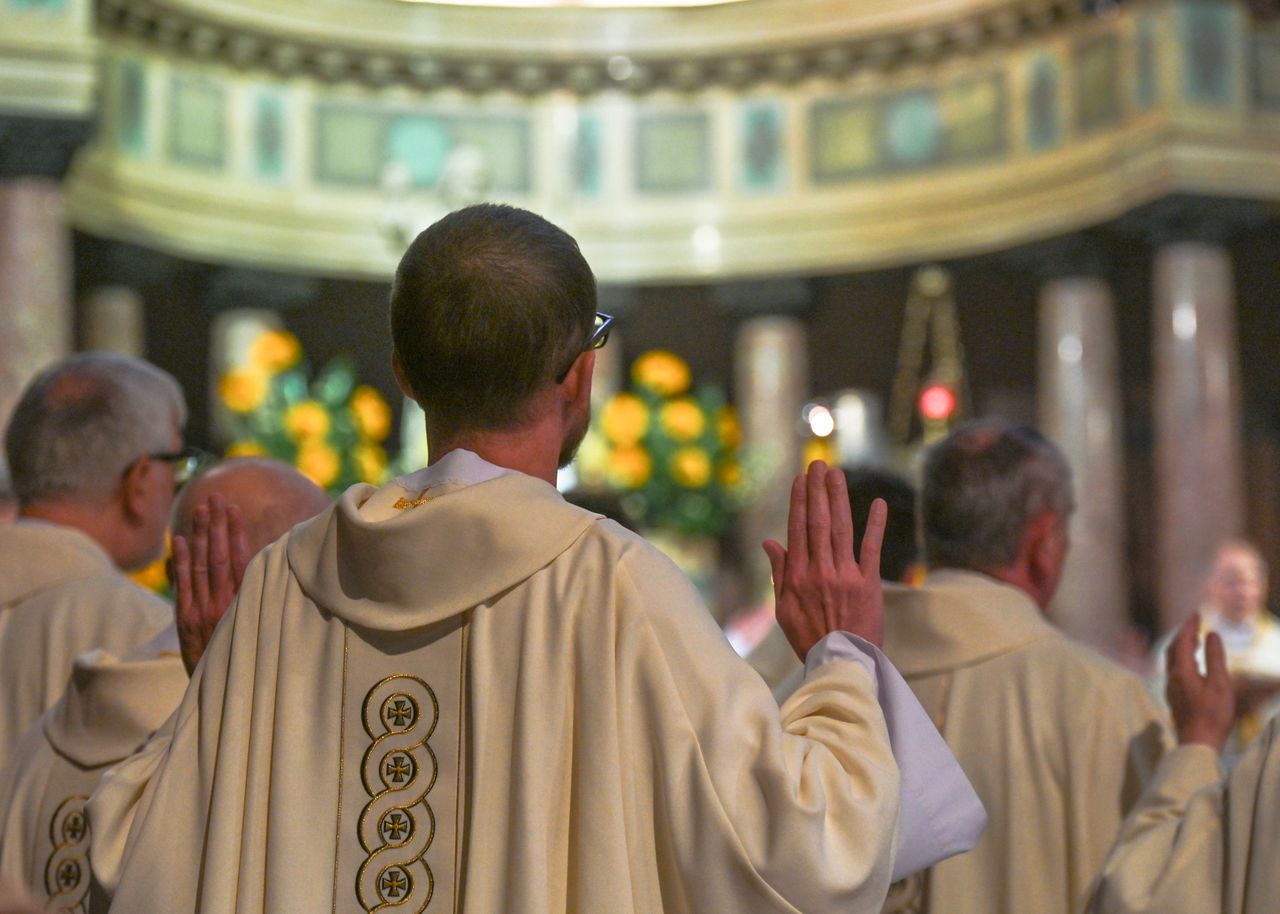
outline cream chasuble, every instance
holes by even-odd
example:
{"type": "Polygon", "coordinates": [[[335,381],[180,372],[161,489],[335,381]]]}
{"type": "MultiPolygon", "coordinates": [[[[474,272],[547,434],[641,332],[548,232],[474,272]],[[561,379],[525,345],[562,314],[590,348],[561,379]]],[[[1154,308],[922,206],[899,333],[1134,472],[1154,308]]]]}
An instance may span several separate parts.
{"type": "Polygon", "coordinates": [[[20,520],[0,529],[0,690],[0,766],[23,733],[62,695],[76,657],[99,646],[114,656],[121,656],[174,621],[171,607],[121,574],[100,546],[84,534],[71,528],[37,521],[20,520]]]}
{"type": "Polygon", "coordinates": [[[438,478],[425,488],[355,486],[329,510],[254,558],[233,609],[219,626],[177,713],[143,752],[107,774],[90,803],[94,873],[113,896],[111,912],[434,912],[790,912],[878,912],[893,869],[899,781],[870,673],[859,663],[835,659],[814,671],[780,713],[763,682],[734,654],[685,577],[653,547],[618,526],[565,503],[553,487],[525,475],[509,474],[473,484],[438,478]]]}
{"type": "Polygon", "coordinates": [[[932,572],[920,589],[886,585],[885,652],[910,684],[970,779],[989,815],[989,825],[976,848],[894,886],[886,911],[940,914],[1079,914],[1119,827],[1171,741],[1167,724],[1139,678],[1069,640],[1047,622],[1025,593],[983,575],[961,571],[932,572]]]}
{"type": "Polygon", "coordinates": [[[1176,747],[1161,763],[1156,776],[1127,820],[1108,860],[1090,911],[1094,914],[1272,914],[1280,909],[1280,718],[1274,718],[1245,752],[1224,781],[1217,754],[1205,745],[1176,747]]]}
{"type": "Polygon", "coordinates": [[[24,886],[34,899],[53,912],[82,912],[87,910],[89,879],[88,847],[92,838],[83,807],[106,769],[135,753],[178,705],[188,681],[178,651],[176,635],[171,627],[164,638],[143,647],[122,662],[99,649],[77,658],[66,692],[22,737],[0,775],[0,874],[24,886]]]}

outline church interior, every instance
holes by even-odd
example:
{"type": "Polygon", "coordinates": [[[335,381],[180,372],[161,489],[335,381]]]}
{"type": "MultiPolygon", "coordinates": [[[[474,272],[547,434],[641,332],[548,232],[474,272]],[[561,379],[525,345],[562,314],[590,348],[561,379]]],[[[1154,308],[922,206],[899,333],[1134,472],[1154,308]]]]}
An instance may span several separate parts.
{"type": "Polygon", "coordinates": [[[148,358],[180,379],[191,411],[185,439],[209,452],[279,455],[332,491],[414,469],[427,459],[420,412],[399,391],[391,370],[387,302],[394,267],[410,239],[447,212],[483,200],[535,210],[576,237],[599,282],[599,309],[616,318],[597,368],[594,428],[561,486],[613,498],[635,526],[679,557],[726,625],[771,593],[760,541],[784,529],[790,478],[812,459],[889,466],[912,477],[922,446],[965,418],[993,416],[1036,425],[1067,453],[1077,482],[1071,558],[1050,615],[1064,631],[1137,666],[1151,644],[1196,606],[1199,579],[1219,542],[1246,537],[1280,567],[1280,11],[1273,0],[450,0],[0,0],[0,417],[38,368],[71,351],[99,348],[148,358]]]}

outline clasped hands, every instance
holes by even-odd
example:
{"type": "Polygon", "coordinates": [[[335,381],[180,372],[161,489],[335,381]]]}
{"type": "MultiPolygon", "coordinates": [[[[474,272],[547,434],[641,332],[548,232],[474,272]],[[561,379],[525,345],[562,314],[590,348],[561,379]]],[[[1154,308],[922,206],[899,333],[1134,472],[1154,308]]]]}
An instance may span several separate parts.
{"type": "Polygon", "coordinates": [[[887,504],[880,498],[873,503],[864,533],[859,561],[854,558],[854,528],[844,473],[816,460],[805,474],[797,475],[791,489],[786,549],[773,539],[762,544],[771,564],[778,624],[802,662],[815,644],[832,631],[845,631],[859,636],[879,647],[883,641],[883,598],[880,574],[880,555],[887,518],[887,504]]]}

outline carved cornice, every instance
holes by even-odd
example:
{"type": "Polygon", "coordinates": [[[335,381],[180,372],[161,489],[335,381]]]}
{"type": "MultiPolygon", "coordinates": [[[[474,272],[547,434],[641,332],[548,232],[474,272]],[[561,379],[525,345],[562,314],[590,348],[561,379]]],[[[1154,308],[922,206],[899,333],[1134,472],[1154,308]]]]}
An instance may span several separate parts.
{"type": "Polygon", "coordinates": [[[991,45],[1006,45],[1052,29],[1085,15],[1081,0],[1000,0],[933,3],[930,17],[883,14],[872,22],[851,16],[824,23],[802,22],[803,14],[851,7],[828,0],[790,0],[798,22],[785,30],[773,27],[785,14],[775,1],[763,0],[718,8],[640,13],[636,11],[540,9],[518,12],[476,8],[433,8],[416,19],[404,13],[403,23],[419,27],[397,34],[392,27],[353,27],[343,34],[321,21],[249,13],[235,2],[195,4],[178,0],[98,0],[99,31],[108,36],[124,36],[166,54],[274,73],[281,77],[309,76],[325,83],[352,82],[378,87],[404,85],[424,91],[447,88],[479,93],[501,90],[528,96],[561,89],[584,95],[610,89],[641,93],[662,90],[689,91],[720,85],[739,90],[758,83],[793,84],[812,78],[845,79],[865,71],[883,71],[958,55],[972,55],[991,45]],[[450,27],[450,19],[471,24],[460,39],[450,27]],[[630,21],[647,16],[654,22],[651,31],[630,21]],[[480,35],[487,20],[494,24],[487,43],[480,35]],[[518,17],[515,29],[493,16],[518,17]],[[681,19],[693,28],[674,29],[681,19]],[[763,17],[752,27],[750,15],[763,17]]]}

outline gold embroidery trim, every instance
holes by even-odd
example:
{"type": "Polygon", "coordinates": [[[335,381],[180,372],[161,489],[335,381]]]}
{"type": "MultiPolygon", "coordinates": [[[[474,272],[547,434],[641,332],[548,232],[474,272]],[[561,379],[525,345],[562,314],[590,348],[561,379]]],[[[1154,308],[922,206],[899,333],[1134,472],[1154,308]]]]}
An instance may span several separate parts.
{"type": "Polygon", "coordinates": [[[87,897],[90,881],[87,853],[90,842],[90,829],[85,810],[88,795],[74,795],[63,800],[56,809],[50,821],[50,836],[53,848],[45,867],[44,882],[49,899],[47,908],[60,914],[83,914],[87,909],[87,897]]]}
{"type": "Polygon", "coordinates": [[[393,505],[393,509],[402,510],[413,508],[422,505],[432,500],[438,496],[424,496],[411,500],[401,496],[393,505]]]}
{"type": "Polygon", "coordinates": [[[428,742],[439,720],[439,704],[434,692],[425,681],[408,674],[392,674],[367,692],[362,711],[364,729],[372,741],[361,761],[361,781],[369,800],[359,815],[357,826],[360,845],[368,855],[356,874],[356,898],[367,913],[391,908],[420,914],[429,905],[434,891],[435,876],[424,857],[435,836],[435,814],[427,798],[437,779],[438,761],[428,742]]]}

